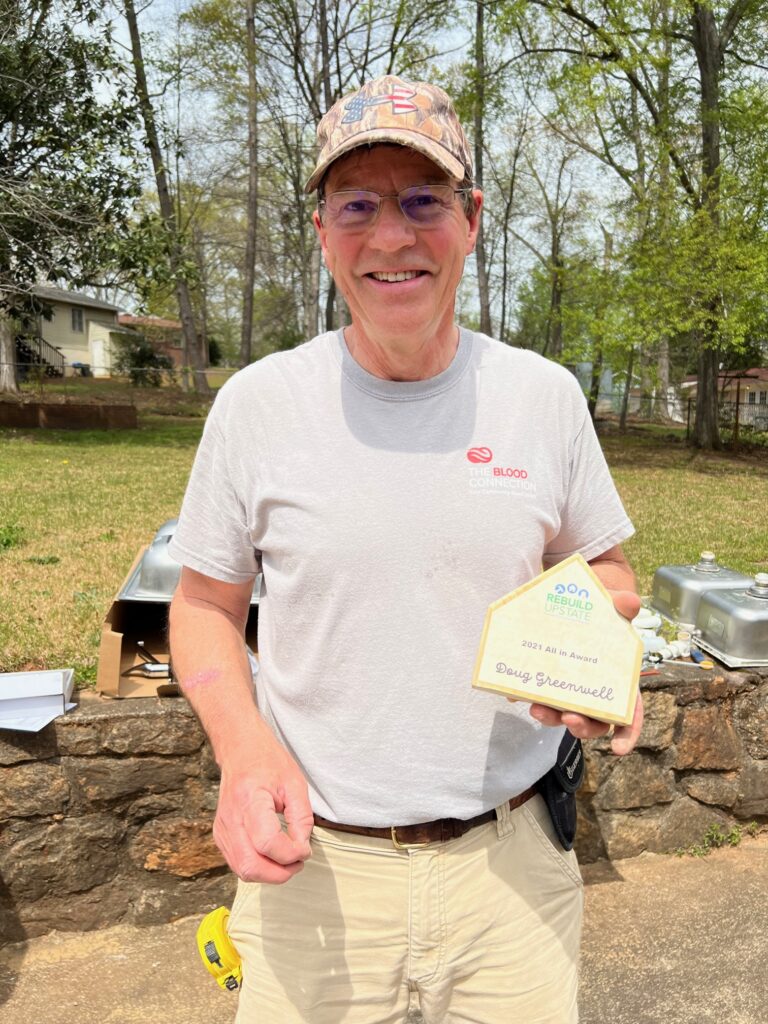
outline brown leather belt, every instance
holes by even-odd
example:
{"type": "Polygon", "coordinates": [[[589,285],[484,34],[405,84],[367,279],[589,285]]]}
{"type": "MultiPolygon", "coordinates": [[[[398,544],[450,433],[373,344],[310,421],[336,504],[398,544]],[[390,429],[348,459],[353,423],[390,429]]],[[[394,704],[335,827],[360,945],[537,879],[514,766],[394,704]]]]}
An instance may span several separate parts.
{"type": "MultiPolygon", "coordinates": [[[[496,811],[492,809],[468,820],[449,818],[402,826],[380,827],[371,827],[341,824],[314,815],[314,823],[320,827],[332,830],[391,840],[396,849],[403,849],[426,846],[434,842],[443,842],[460,837],[469,830],[496,819],[496,811]]],[[[510,810],[520,807],[534,796],[537,791],[535,787],[531,787],[508,801],[510,810]]]]}

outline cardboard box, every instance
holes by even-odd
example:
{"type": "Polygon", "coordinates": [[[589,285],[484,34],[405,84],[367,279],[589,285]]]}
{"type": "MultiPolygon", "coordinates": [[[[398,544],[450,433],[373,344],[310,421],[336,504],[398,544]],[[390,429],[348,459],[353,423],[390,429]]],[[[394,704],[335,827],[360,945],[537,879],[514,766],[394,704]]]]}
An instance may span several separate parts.
{"type": "Polygon", "coordinates": [[[74,685],[74,669],[69,668],[58,670],[46,670],[12,673],[0,673],[0,728],[36,731],[74,706],[71,702],[74,685]]]}
{"type": "MultiPolygon", "coordinates": [[[[116,595],[103,621],[98,663],[96,688],[103,695],[116,698],[174,696],[179,694],[178,685],[172,677],[164,675],[148,678],[137,671],[148,661],[142,654],[142,649],[163,664],[170,664],[167,633],[169,602],[152,602],[145,600],[121,600],[116,595]]],[[[256,650],[257,605],[251,604],[245,638],[252,649],[256,650]]],[[[125,579],[118,590],[118,596],[133,576],[148,547],[143,547],[139,552],[125,579]]]]}

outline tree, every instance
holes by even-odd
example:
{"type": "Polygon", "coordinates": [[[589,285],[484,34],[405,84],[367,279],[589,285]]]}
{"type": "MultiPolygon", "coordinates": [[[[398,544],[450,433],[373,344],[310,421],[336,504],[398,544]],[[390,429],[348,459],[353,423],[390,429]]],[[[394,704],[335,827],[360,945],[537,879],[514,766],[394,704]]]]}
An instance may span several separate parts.
{"type": "MultiPolygon", "coordinates": [[[[33,311],[32,287],[39,279],[85,286],[101,279],[105,267],[118,259],[119,241],[139,191],[131,139],[136,122],[123,69],[113,51],[110,27],[101,0],[0,0],[0,273],[0,391],[16,391],[14,321],[33,311]]],[[[119,259],[126,265],[133,258],[122,249],[119,259]]]]}
{"type": "MultiPolygon", "coordinates": [[[[672,273],[681,287],[674,313],[665,326],[668,336],[683,329],[695,337],[698,349],[698,383],[694,442],[701,447],[720,447],[717,419],[717,372],[721,350],[742,343],[746,309],[736,316],[725,295],[723,278],[740,305],[739,286],[729,273],[730,268],[763,272],[755,253],[755,219],[746,216],[745,198],[723,157],[723,131],[737,97],[752,85],[760,73],[768,11],[760,0],[697,3],[686,0],[641,0],[631,5],[610,5],[593,0],[576,5],[567,0],[535,0],[506,4],[509,30],[527,55],[547,63],[558,115],[564,117],[575,102],[579,110],[594,115],[589,136],[581,136],[587,147],[625,180],[630,176],[622,158],[632,138],[627,129],[641,132],[649,147],[656,182],[662,185],[666,167],[672,186],[675,266],[672,273]],[[634,103],[641,116],[631,125],[626,113],[634,103]],[[693,146],[692,131],[699,137],[693,146]]],[[[768,122],[751,120],[748,133],[765,133],[768,122]]],[[[657,272],[663,272],[662,252],[657,250],[657,272]]],[[[768,161],[763,160],[763,173],[768,175],[768,161]]],[[[649,255],[647,236],[641,242],[649,255]]]]}
{"type": "Polygon", "coordinates": [[[147,147],[149,151],[155,176],[161,217],[167,234],[168,257],[175,284],[185,352],[192,365],[196,392],[209,395],[210,389],[205,372],[205,356],[201,351],[190,294],[188,275],[180,239],[178,220],[170,188],[168,175],[158,133],[156,117],[148,87],[140,32],[133,0],[124,0],[125,14],[129,30],[135,81],[135,92],[144,128],[147,147]]]}

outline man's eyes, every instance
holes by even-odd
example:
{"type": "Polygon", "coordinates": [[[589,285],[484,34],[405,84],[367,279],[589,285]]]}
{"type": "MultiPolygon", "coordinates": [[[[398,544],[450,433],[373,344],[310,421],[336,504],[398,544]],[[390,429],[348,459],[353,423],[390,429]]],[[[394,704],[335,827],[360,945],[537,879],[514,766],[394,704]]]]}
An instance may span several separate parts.
{"type": "Polygon", "coordinates": [[[375,211],[377,207],[377,202],[366,199],[351,199],[343,203],[342,212],[347,213],[369,213],[375,211]]]}
{"type": "Polygon", "coordinates": [[[416,195],[406,197],[403,204],[409,208],[423,208],[440,204],[440,199],[435,195],[428,193],[421,193],[416,195]]]}

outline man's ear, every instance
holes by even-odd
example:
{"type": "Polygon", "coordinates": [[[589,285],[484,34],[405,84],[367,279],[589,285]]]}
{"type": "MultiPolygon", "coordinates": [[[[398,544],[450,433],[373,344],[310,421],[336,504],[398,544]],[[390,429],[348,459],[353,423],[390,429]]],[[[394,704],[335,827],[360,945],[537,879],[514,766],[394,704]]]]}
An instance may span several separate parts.
{"type": "Polygon", "coordinates": [[[318,210],[316,208],[312,214],[312,222],[320,243],[324,261],[329,270],[331,270],[328,258],[327,237],[327,231],[323,224],[318,210]]]}
{"type": "Polygon", "coordinates": [[[472,194],[475,205],[474,213],[467,218],[469,226],[466,251],[466,256],[474,251],[478,234],[483,204],[483,195],[482,191],[478,189],[473,189],[472,194]]]}

